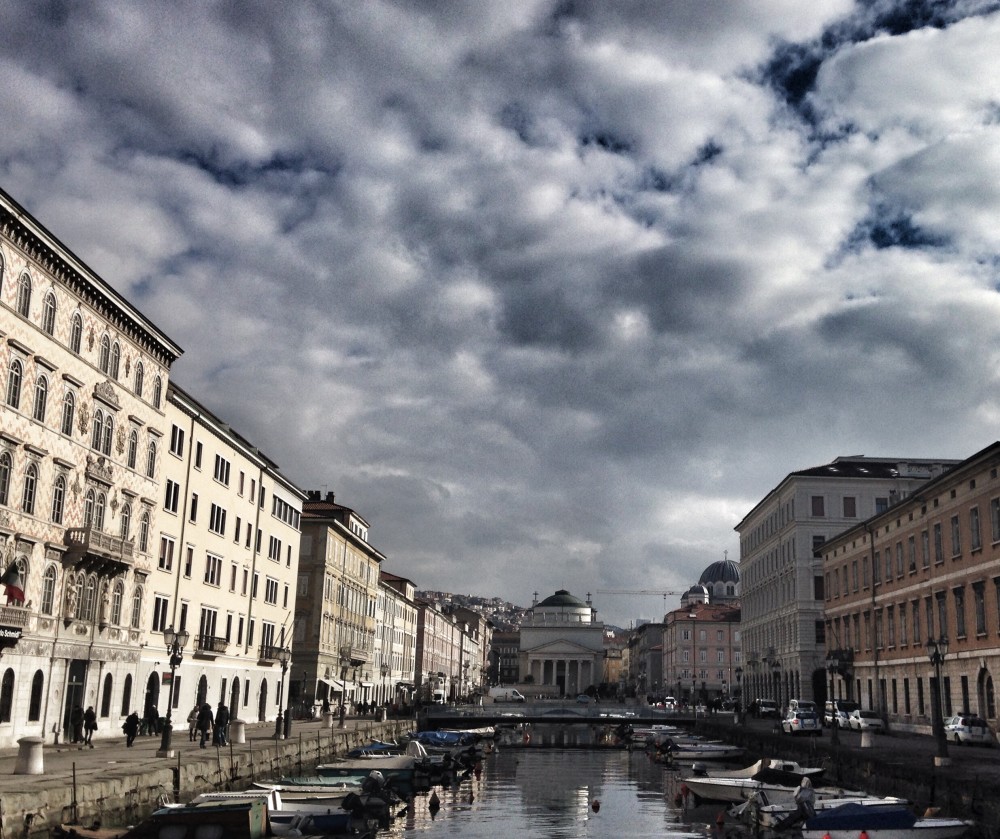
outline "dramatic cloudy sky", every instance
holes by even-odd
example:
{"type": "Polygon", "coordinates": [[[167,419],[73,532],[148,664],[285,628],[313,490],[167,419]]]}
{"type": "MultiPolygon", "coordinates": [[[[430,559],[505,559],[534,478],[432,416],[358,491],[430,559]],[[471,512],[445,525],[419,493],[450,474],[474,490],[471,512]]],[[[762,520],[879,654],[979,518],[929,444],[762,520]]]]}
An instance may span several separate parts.
{"type": "MultiPolygon", "coordinates": [[[[173,378],[259,445],[299,487],[328,489],[371,521],[372,542],[388,556],[387,567],[424,587],[499,595],[527,606],[535,590],[686,589],[710,561],[739,554],[734,526],[786,473],[850,454],[964,458],[998,438],[1000,340],[1000,3],[981,0],[712,0],[228,2],[8,2],[0,9],[0,184],[185,349],[173,378]]],[[[598,595],[601,616],[618,623],[663,613],[663,599],[598,595]]]]}

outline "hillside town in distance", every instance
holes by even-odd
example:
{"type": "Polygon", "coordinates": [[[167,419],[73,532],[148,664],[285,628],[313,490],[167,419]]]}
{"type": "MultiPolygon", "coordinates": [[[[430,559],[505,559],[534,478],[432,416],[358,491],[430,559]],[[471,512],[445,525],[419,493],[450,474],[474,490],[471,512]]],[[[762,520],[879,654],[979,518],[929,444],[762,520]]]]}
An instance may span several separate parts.
{"type": "Polygon", "coordinates": [[[417,705],[475,700],[502,684],[536,696],[599,696],[718,705],[762,700],[850,698],[900,730],[930,731],[936,696],[945,715],[968,710],[998,726],[992,669],[1000,660],[1000,442],[961,460],[846,455],[823,465],[796,465],[733,526],[739,537],[739,559],[722,556],[678,592],[574,591],[536,592],[525,608],[487,597],[428,591],[398,573],[369,536],[374,525],[336,493],[302,488],[256,445],[169,377],[182,349],[8,195],[0,191],[0,361],[6,380],[0,408],[0,585],[0,746],[15,746],[21,737],[69,738],[77,711],[93,707],[100,737],[117,736],[125,717],[185,718],[195,705],[226,703],[233,719],[276,721],[311,716],[321,706],[383,708],[390,714],[410,713],[417,705]],[[600,621],[600,595],[634,597],[635,615],[649,610],[648,595],[679,596],[680,607],[622,630],[600,621]]]}

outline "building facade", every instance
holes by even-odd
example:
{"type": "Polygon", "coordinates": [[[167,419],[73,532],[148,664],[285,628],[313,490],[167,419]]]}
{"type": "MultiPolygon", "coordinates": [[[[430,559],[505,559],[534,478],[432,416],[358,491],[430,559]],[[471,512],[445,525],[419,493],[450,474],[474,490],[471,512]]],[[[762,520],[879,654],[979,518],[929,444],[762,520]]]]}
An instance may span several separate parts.
{"type": "Polygon", "coordinates": [[[736,527],[740,540],[742,641],[745,659],[744,686],[747,700],[773,697],[781,706],[791,697],[816,699],[824,689],[826,648],[822,564],[817,551],[826,541],[863,520],[886,509],[953,465],[956,461],[882,459],[867,457],[841,457],[826,465],[791,473],[765,496],[736,527]]]}
{"type": "Polygon", "coordinates": [[[1000,665],[1000,443],[995,443],[922,486],[900,502],[829,540],[822,550],[828,645],[839,652],[828,674],[835,697],[851,699],[883,714],[893,729],[929,731],[932,723],[932,700],[937,684],[928,641],[948,641],[941,667],[940,694],[944,716],[969,710],[988,720],[995,729],[999,722],[993,675],[1000,665]]]}
{"type": "Polygon", "coordinates": [[[520,628],[519,670],[522,680],[540,686],[547,686],[562,695],[572,695],[585,692],[600,684],[603,674],[604,642],[604,624],[596,620],[596,613],[590,601],[583,602],[565,590],[560,590],[539,602],[536,597],[520,628]]]}
{"type": "Polygon", "coordinates": [[[294,639],[295,647],[294,667],[302,673],[316,700],[336,706],[342,702],[351,704],[376,702],[376,687],[381,685],[381,662],[376,654],[376,611],[380,595],[380,567],[385,557],[368,542],[370,524],[356,512],[336,502],[334,494],[310,491],[303,507],[298,586],[294,639]]]}
{"type": "Polygon", "coordinates": [[[160,507],[155,537],[156,561],[146,581],[152,616],[143,636],[144,647],[139,669],[144,693],[136,708],[141,713],[152,705],[165,717],[172,690],[172,717],[180,710],[183,720],[194,705],[226,703],[234,720],[270,721],[291,704],[293,713],[302,713],[303,687],[295,672],[279,661],[282,649],[291,651],[302,503],[306,495],[281,474],[276,464],[190,395],[171,382],[167,396],[160,507]],[[167,666],[163,632],[171,628],[189,632],[182,663],[173,674],[167,666]]]}
{"type": "Polygon", "coordinates": [[[4,193],[0,192],[0,368],[5,378],[0,410],[0,545],[6,577],[6,602],[0,609],[0,747],[13,746],[21,736],[66,737],[72,708],[94,706],[104,729],[113,728],[137,700],[135,683],[150,610],[149,579],[155,565],[162,445],[166,426],[165,399],[171,366],[182,350],[4,193]]]}
{"type": "Polygon", "coordinates": [[[380,568],[380,608],[379,631],[376,639],[381,673],[383,677],[382,692],[383,702],[397,710],[406,710],[412,705],[415,686],[415,675],[418,621],[415,584],[409,580],[380,568]]]}
{"type": "Polygon", "coordinates": [[[662,666],[663,694],[671,694],[680,702],[706,705],[735,698],[739,694],[742,669],[741,615],[739,606],[731,603],[714,604],[706,602],[693,602],[688,606],[672,611],[665,616],[662,633],[663,662],[662,666]]]}

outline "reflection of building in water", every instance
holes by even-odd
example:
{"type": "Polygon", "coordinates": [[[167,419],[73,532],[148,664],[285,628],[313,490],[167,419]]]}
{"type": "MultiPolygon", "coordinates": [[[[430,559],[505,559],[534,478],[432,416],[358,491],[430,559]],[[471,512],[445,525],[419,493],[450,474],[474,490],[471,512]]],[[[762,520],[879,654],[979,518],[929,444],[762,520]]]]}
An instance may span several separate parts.
{"type": "Polygon", "coordinates": [[[600,682],[603,671],[604,643],[604,625],[596,620],[596,613],[590,600],[583,602],[564,589],[540,602],[536,599],[520,629],[520,671],[522,681],[541,686],[548,686],[563,695],[575,695],[600,682]]]}

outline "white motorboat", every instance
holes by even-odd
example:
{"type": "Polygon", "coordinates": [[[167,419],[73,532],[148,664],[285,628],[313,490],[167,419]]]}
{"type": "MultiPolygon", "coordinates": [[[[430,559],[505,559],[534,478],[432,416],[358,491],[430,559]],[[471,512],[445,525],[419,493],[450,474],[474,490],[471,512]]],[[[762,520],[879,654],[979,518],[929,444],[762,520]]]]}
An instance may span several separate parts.
{"type": "Polygon", "coordinates": [[[743,769],[726,770],[698,763],[692,764],[692,770],[697,777],[702,775],[719,778],[748,778],[768,783],[788,785],[798,785],[803,777],[808,777],[815,784],[825,771],[823,767],[804,767],[794,761],[771,758],[763,758],[743,769]]]}
{"type": "MultiPolygon", "coordinates": [[[[776,803],[768,803],[764,794],[751,796],[749,800],[731,809],[730,814],[746,821],[754,827],[780,831],[798,822],[799,808],[794,802],[776,803]]],[[[860,793],[855,795],[846,794],[842,797],[817,798],[813,804],[814,811],[819,812],[848,803],[853,803],[863,806],[911,806],[908,800],[892,796],[882,797],[860,793]]]]}
{"type": "Polygon", "coordinates": [[[327,813],[339,811],[347,795],[360,793],[361,785],[354,783],[337,784],[333,783],[313,786],[274,784],[255,782],[254,789],[277,796],[277,805],[272,809],[287,813],[327,813]]]}
{"type": "MultiPolygon", "coordinates": [[[[768,804],[780,804],[793,803],[798,786],[768,783],[751,778],[735,778],[704,776],[691,776],[682,779],[683,786],[695,797],[696,802],[700,800],[738,803],[749,800],[753,796],[763,793],[768,804]]],[[[815,792],[815,799],[840,798],[847,796],[864,796],[860,791],[836,787],[816,787],[815,792]]]]}
{"type": "Polygon", "coordinates": [[[656,745],[656,758],[672,763],[691,761],[719,761],[736,760],[743,756],[744,748],[724,743],[692,741],[679,742],[666,738],[656,745]]]}
{"type": "Polygon", "coordinates": [[[871,839],[958,839],[974,827],[974,822],[962,819],[932,816],[918,817],[909,806],[894,804],[867,806],[857,803],[846,803],[816,813],[813,817],[807,820],[801,831],[802,839],[856,839],[863,831],[871,839]]]}

